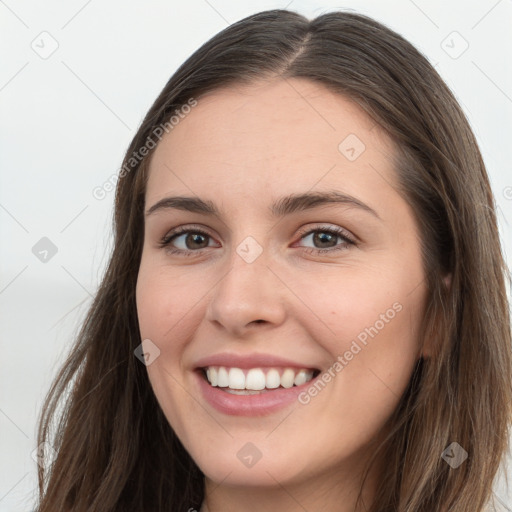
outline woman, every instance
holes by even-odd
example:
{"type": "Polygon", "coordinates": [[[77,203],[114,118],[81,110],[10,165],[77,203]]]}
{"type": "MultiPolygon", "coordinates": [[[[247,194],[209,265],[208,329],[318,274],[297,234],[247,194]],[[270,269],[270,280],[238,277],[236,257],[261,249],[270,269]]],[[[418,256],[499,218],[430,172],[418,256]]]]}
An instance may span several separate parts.
{"type": "Polygon", "coordinates": [[[505,285],[506,268],[501,253],[491,188],[476,141],[456,100],[427,60],[400,36],[366,16],[339,12],[325,14],[311,21],[293,12],[278,10],[259,13],[232,25],[208,41],[177,70],[151,108],[128,149],[116,189],[115,244],[107,271],[73,350],[49,394],[40,422],[39,442],[51,442],[59,454],[49,472],[40,471],[40,511],[132,511],[321,510],[325,511],[480,512],[491,504],[493,481],[507,447],[512,401],[511,333],[505,285]],[[65,413],[52,440],[50,433],[61,397],[68,390],[65,413]]]}

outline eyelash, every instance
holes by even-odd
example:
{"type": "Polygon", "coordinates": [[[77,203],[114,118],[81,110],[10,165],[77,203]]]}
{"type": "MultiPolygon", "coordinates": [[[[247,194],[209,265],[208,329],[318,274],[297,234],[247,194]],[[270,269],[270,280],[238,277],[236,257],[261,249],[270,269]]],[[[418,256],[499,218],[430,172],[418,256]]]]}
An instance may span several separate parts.
{"type": "MultiPolygon", "coordinates": [[[[355,240],[348,236],[346,232],[340,228],[326,227],[321,226],[314,229],[305,230],[300,233],[300,240],[313,233],[328,233],[340,237],[344,243],[329,249],[319,249],[310,247],[303,248],[307,254],[317,254],[317,255],[339,251],[347,249],[351,246],[356,246],[355,240]]],[[[207,232],[199,228],[187,227],[179,227],[162,238],[157,245],[161,248],[167,248],[167,251],[172,254],[177,254],[188,257],[200,253],[207,248],[195,250],[187,250],[177,249],[170,246],[171,242],[180,235],[189,233],[200,234],[208,238],[212,238],[207,232]]]]}

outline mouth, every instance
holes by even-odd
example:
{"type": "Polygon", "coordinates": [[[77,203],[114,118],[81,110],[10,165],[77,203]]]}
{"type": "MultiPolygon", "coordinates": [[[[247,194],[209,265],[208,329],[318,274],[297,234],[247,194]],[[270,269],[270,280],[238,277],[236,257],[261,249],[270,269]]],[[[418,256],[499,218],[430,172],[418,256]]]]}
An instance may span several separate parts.
{"type": "Polygon", "coordinates": [[[303,361],[308,360],[312,361],[314,356],[303,354],[302,362],[267,353],[241,353],[223,352],[209,355],[195,362],[193,372],[198,391],[207,404],[221,414],[231,416],[264,416],[273,414],[298,404],[299,396],[303,393],[320,378],[320,367],[308,367],[303,361]]]}
{"type": "Polygon", "coordinates": [[[318,376],[320,370],[313,368],[267,367],[244,368],[220,366],[208,366],[197,369],[201,376],[211,387],[216,388],[220,391],[234,395],[257,395],[295,387],[302,386],[318,376]]]}

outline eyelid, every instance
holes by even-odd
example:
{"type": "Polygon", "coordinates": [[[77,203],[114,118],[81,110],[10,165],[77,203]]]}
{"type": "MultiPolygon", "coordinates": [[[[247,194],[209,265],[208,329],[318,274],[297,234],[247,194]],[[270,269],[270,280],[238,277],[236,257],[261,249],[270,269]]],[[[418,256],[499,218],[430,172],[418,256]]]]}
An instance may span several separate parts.
{"type": "MultiPolygon", "coordinates": [[[[352,246],[358,246],[359,239],[353,235],[343,227],[336,225],[328,225],[319,223],[315,226],[307,226],[300,229],[298,233],[299,241],[315,232],[328,232],[344,239],[345,247],[336,246],[331,248],[326,249],[310,247],[302,247],[307,252],[319,254],[324,254],[334,252],[345,249],[347,245],[352,246]]],[[[165,249],[169,252],[186,256],[190,256],[196,254],[200,254],[209,247],[202,248],[197,250],[187,250],[174,248],[170,246],[172,240],[184,234],[195,233],[201,234],[211,239],[215,238],[206,229],[199,225],[185,225],[174,228],[169,232],[159,241],[158,246],[165,249]]]]}
{"type": "Polygon", "coordinates": [[[310,226],[300,229],[298,234],[300,238],[307,234],[317,231],[324,231],[333,232],[345,238],[354,244],[358,243],[359,239],[349,231],[342,227],[337,225],[330,225],[322,223],[319,223],[315,226],[310,226]]]}
{"type": "MultiPolygon", "coordinates": [[[[162,237],[158,243],[159,247],[167,247],[172,240],[183,234],[194,233],[199,233],[212,239],[215,238],[209,233],[207,229],[199,225],[186,225],[184,226],[179,226],[170,230],[167,234],[162,237]]],[[[198,252],[201,250],[193,251],[198,252]]]]}
{"type": "MultiPolygon", "coordinates": [[[[349,231],[342,227],[337,225],[330,225],[323,223],[313,223],[317,225],[313,226],[307,226],[299,229],[298,236],[301,237],[306,234],[308,234],[312,231],[325,229],[329,231],[339,231],[348,239],[354,243],[359,242],[359,239],[349,231]]],[[[208,231],[208,228],[198,224],[179,226],[169,231],[163,238],[168,238],[187,232],[196,230],[199,232],[214,238],[208,231]]]]}

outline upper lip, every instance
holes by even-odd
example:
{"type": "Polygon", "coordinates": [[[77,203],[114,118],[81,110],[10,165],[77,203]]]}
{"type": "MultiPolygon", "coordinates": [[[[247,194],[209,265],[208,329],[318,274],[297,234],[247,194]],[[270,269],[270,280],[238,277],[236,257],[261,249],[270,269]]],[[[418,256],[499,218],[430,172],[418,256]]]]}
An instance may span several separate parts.
{"type": "Polygon", "coordinates": [[[244,369],[267,367],[281,367],[288,368],[309,369],[316,370],[317,368],[308,364],[301,363],[270,354],[257,353],[244,355],[232,353],[219,353],[199,359],[195,364],[196,369],[214,366],[232,367],[244,369]]]}

